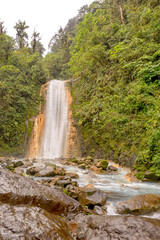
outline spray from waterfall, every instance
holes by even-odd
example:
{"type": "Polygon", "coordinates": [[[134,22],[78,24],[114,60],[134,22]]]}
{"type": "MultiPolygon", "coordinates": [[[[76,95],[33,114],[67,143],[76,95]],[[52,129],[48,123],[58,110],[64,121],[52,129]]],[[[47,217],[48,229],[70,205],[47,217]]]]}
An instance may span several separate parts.
{"type": "Polygon", "coordinates": [[[68,118],[68,106],[66,93],[65,88],[65,82],[57,80],[52,80],[49,84],[46,97],[45,123],[42,137],[40,150],[39,157],[42,158],[46,158],[51,159],[58,158],[64,156],[66,156],[67,142],[68,133],[69,129],[68,118]]]}

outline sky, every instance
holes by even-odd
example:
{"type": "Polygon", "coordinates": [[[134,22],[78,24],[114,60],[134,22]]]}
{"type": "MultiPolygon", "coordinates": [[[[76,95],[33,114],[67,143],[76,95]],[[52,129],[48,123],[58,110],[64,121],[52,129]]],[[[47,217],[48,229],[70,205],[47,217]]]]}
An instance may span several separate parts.
{"type": "Polygon", "coordinates": [[[53,35],[58,31],[61,26],[65,27],[69,19],[77,15],[78,11],[83,5],[87,4],[91,4],[94,0],[2,0],[0,7],[0,21],[3,21],[8,35],[14,38],[16,37],[16,32],[14,28],[15,25],[18,20],[25,21],[29,28],[27,31],[28,34],[31,38],[32,32],[33,34],[34,29],[39,32],[41,37],[41,41],[45,48],[48,49],[48,44],[53,35]]]}

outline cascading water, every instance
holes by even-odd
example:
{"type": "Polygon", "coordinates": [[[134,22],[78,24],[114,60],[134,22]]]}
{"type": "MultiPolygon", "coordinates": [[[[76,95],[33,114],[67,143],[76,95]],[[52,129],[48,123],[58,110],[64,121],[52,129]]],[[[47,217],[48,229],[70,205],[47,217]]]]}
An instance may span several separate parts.
{"type": "Polygon", "coordinates": [[[42,137],[40,151],[39,157],[41,158],[45,158],[52,159],[61,157],[66,155],[67,142],[68,130],[68,106],[66,93],[65,88],[65,81],[53,80],[49,83],[48,91],[47,89],[46,101],[45,120],[44,131],[42,137]]]}

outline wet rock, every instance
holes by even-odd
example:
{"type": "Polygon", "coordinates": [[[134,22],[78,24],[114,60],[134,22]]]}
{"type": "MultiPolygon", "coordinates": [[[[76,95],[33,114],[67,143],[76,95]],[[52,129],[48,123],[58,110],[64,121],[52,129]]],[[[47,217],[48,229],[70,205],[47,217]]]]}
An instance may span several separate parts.
{"type": "Polygon", "coordinates": [[[6,162],[6,158],[4,157],[0,157],[0,163],[2,163],[6,162]]]}
{"type": "Polygon", "coordinates": [[[142,180],[138,179],[137,180],[136,174],[139,173],[135,170],[133,171],[132,171],[128,173],[125,175],[126,179],[130,182],[142,182],[142,180]]]}
{"type": "Polygon", "coordinates": [[[58,239],[61,240],[71,240],[72,238],[70,234],[68,226],[66,220],[52,214],[50,214],[44,210],[41,209],[37,207],[16,206],[12,206],[5,204],[1,205],[0,206],[0,214],[1,218],[0,225],[0,239],[3,240],[25,240],[37,239],[54,240],[58,239]]]}
{"type": "Polygon", "coordinates": [[[73,198],[77,200],[78,200],[79,192],[79,188],[78,187],[71,184],[69,186],[68,184],[65,188],[65,190],[66,190],[68,195],[73,198]]]}
{"type": "Polygon", "coordinates": [[[83,239],[88,240],[94,239],[95,240],[160,240],[160,220],[154,219],[145,218],[133,216],[104,216],[90,215],[92,216],[77,217],[76,221],[76,225],[73,230],[77,240],[83,239]]]}
{"type": "Polygon", "coordinates": [[[13,163],[14,167],[14,168],[19,167],[24,165],[23,161],[17,161],[13,163]]]}
{"type": "Polygon", "coordinates": [[[51,180],[49,185],[51,186],[51,187],[55,185],[57,181],[62,179],[62,177],[61,176],[57,176],[55,177],[51,180]]]}
{"type": "Polygon", "coordinates": [[[33,165],[32,161],[27,160],[25,163],[25,167],[27,168],[28,167],[32,167],[33,165]]]}
{"type": "Polygon", "coordinates": [[[77,166],[82,169],[86,169],[86,164],[84,163],[81,164],[77,166]]]}
{"type": "Polygon", "coordinates": [[[101,160],[101,161],[97,163],[97,167],[101,167],[103,169],[101,170],[106,170],[108,166],[108,164],[109,164],[107,160],[101,160]]]}
{"type": "Polygon", "coordinates": [[[102,206],[106,204],[107,196],[108,195],[104,192],[100,190],[95,188],[92,184],[88,185],[84,186],[86,187],[80,188],[79,189],[79,194],[78,201],[83,205],[87,206],[92,209],[93,209],[94,205],[97,205],[102,206]]]}
{"type": "Polygon", "coordinates": [[[55,175],[57,175],[64,176],[66,173],[65,169],[59,167],[55,169],[55,175]]]}
{"type": "Polygon", "coordinates": [[[101,207],[97,205],[95,205],[93,209],[94,213],[98,215],[105,215],[107,212],[101,207]]]}
{"type": "Polygon", "coordinates": [[[33,176],[42,170],[42,168],[40,167],[34,167],[27,169],[26,173],[29,175],[33,176]]]}
{"type": "Polygon", "coordinates": [[[88,169],[92,171],[93,171],[97,174],[99,174],[103,173],[103,172],[102,168],[99,168],[95,166],[92,166],[88,169]]]}
{"type": "Polygon", "coordinates": [[[64,215],[68,217],[68,218],[72,217],[78,212],[82,210],[82,208],[79,203],[65,194],[53,188],[38,184],[33,180],[20,176],[5,169],[0,168],[0,173],[0,200],[1,202],[10,204],[15,205],[24,204],[32,206],[38,206],[51,213],[54,213],[60,215],[64,215]]]}
{"type": "Polygon", "coordinates": [[[21,175],[25,174],[24,169],[22,169],[19,167],[18,167],[14,169],[14,173],[21,175]]]}
{"type": "Polygon", "coordinates": [[[156,180],[156,181],[160,180],[160,177],[156,176],[152,171],[148,171],[144,174],[144,178],[148,179],[149,180],[154,180],[152,181],[156,180]]]}
{"type": "Polygon", "coordinates": [[[66,176],[71,178],[78,179],[79,177],[80,176],[76,173],[72,172],[68,172],[67,174],[66,172],[66,176]]]}
{"type": "Polygon", "coordinates": [[[34,175],[37,177],[51,177],[56,175],[55,171],[54,171],[53,167],[49,166],[46,167],[41,170],[41,171],[34,175]]]}
{"type": "Polygon", "coordinates": [[[71,184],[71,179],[65,179],[63,180],[57,180],[55,184],[56,185],[60,186],[64,188],[68,185],[71,184]]]}
{"type": "Polygon", "coordinates": [[[113,166],[114,165],[109,165],[107,170],[113,172],[117,172],[118,170],[119,169],[113,166]]]}
{"type": "Polygon", "coordinates": [[[153,194],[143,194],[135,196],[128,200],[122,202],[117,205],[116,209],[117,213],[124,214],[132,214],[136,215],[141,214],[145,214],[150,213],[157,210],[158,209],[160,209],[160,196],[153,194]]]}

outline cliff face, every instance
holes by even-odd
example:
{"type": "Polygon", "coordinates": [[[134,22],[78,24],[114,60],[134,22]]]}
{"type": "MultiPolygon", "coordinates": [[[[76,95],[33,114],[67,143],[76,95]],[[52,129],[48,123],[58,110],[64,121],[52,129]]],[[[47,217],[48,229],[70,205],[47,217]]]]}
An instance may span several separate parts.
{"type": "Polygon", "coordinates": [[[66,157],[69,158],[76,158],[81,156],[80,150],[80,145],[78,140],[78,136],[76,128],[74,126],[74,120],[72,114],[72,104],[73,100],[71,94],[70,89],[67,85],[66,87],[66,91],[68,100],[68,116],[69,128],[69,132],[67,148],[67,153],[66,157]]]}
{"type": "MultiPolygon", "coordinates": [[[[37,158],[40,150],[41,139],[42,133],[43,135],[43,130],[45,118],[45,104],[41,103],[40,106],[39,111],[39,115],[30,120],[33,121],[34,121],[34,126],[32,132],[31,138],[30,138],[28,150],[26,156],[28,158],[37,158]]],[[[41,93],[40,93],[44,100],[46,99],[46,92],[48,87],[48,83],[47,83],[43,85],[41,89],[41,93]]]]}

